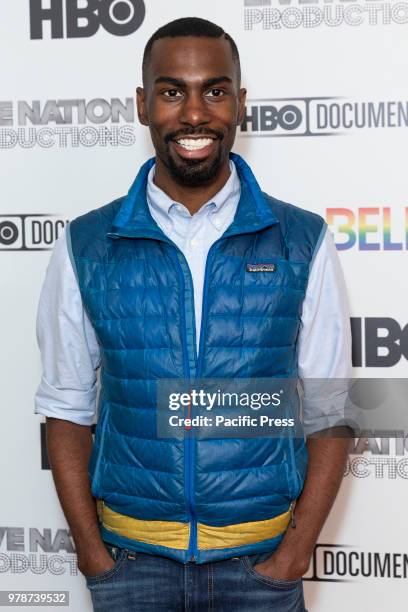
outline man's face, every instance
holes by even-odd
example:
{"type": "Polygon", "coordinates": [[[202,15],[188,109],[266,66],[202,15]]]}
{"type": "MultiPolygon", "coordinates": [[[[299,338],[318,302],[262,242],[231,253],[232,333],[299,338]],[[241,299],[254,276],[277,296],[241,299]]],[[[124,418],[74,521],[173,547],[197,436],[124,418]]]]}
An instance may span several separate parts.
{"type": "Polygon", "coordinates": [[[174,180],[184,185],[196,186],[209,183],[218,176],[222,168],[227,162],[229,152],[233,145],[237,126],[242,122],[245,106],[245,89],[239,89],[239,78],[229,42],[223,38],[217,39],[206,37],[179,37],[160,39],[153,44],[150,61],[145,76],[144,89],[138,88],[137,95],[139,118],[142,124],[149,126],[152,140],[158,158],[165,166],[174,180]]]}

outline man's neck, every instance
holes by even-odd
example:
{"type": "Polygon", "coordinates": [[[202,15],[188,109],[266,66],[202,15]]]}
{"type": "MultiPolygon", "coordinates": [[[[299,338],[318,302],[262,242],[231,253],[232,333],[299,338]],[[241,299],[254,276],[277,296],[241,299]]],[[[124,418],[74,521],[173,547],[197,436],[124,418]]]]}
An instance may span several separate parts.
{"type": "Polygon", "coordinates": [[[165,192],[171,199],[184,205],[189,211],[191,215],[195,214],[204,204],[208,202],[220,191],[227,181],[231,173],[228,158],[216,178],[209,184],[205,184],[194,187],[183,185],[175,181],[164,164],[156,157],[156,162],[154,178],[154,184],[165,192]]]}

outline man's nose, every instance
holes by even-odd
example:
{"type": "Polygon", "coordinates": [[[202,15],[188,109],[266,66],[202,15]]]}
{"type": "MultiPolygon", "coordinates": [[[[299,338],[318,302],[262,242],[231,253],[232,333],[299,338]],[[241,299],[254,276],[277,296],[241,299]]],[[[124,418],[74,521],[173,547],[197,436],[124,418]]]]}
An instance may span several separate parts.
{"type": "Polygon", "coordinates": [[[205,101],[201,94],[191,94],[186,96],[179,119],[181,123],[187,124],[192,126],[196,126],[206,124],[210,121],[210,114],[205,101]]]}

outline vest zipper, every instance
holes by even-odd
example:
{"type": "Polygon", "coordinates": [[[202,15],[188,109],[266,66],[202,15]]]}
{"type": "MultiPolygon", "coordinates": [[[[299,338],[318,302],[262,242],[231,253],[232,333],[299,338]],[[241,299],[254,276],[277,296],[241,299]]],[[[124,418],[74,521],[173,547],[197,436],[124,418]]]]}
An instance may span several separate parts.
{"type": "Polygon", "coordinates": [[[292,528],[296,528],[296,520],[294,515],[294,511],[296,503],[296,500],[293,500],[290,505],[290,509],[289,507],[290,513],[290,523],[292,528]]]}
{"type": "MultiPolygon", "coordinates": [[[[203,288],[203,295],[200,330],[200,335],[199,348],[197,358],[195,378],[198,378],[201,374],[203,361],[204,333],[206,327],[207,317],[207,305],[208,283],[208,270],[210,266],[211,256],[215,246],[221,239],[218,239],[210,248],[207,255],[204,277],[203,288]]],[[[194,519],[191,524],[190,545],[192,552],[191,561],[195,562],[196,558],[195,553],[198,552],[197,529],[197,520],[194,512],[194,519]]],[[[190,475],[194,467],[195,461],[193,440],[191,438],[192,430],[190,430],[188,439],[190,475]]],[[[193,514],[194,502],[194,483],[191,477],[190,485],[191,489],[191,508],[193,514]]],[[[194,313],[194,289],[193,291],[193,315],[194,313]]],[[[191,282],[193,287],[191,273],[190,273],[191,282]]],[[[195,324],[195,316],[194,318],[194,326],[195,324]]]]}
{"type": "MultiPolygon", "coordinates": [[[[188,552],[191,555],[189,560],[195,563],[198,552],[197,531],[197,521],[194,504],[194,486],[193,473],[195,461],[194,444],[194,440],[192,430],[189,430],[186,438],[187,462],[187,474],[188,480],[187,487],[191,518],[191,527],[189,547],[188,552]]],[[[212,244],[207,255],[204,277],[203,290],[202,315],[201,317],[199,349],[196,362],[196,369],[194,378],[198,378],[201,373],[203,361],[202,357],[204,342],[204,333],[207,321],[208,270],[210,266],[211,258],[215,247],[222,239],[222,237],[212,244]]],[[[179,252],[184,260],[192,292],[192,307],[194,340],[196,346],[195,321],[194,287],[190,269],[183,253],[176,247],[177,251],[179,252]]],[[[186,321],[185,304],[183,301],[183,315],[184,319],[183,336],[183,341],[185,345],[186,351],[188,350],[186,335],[186,321]]],[[[180,262],[178,261],[183,290],[183,295],[185,291],[185,281],[183,272],[180,262]]],[[[188,360],[184,359],[185,367],[190,377],[190,370],[188,360]]]]}

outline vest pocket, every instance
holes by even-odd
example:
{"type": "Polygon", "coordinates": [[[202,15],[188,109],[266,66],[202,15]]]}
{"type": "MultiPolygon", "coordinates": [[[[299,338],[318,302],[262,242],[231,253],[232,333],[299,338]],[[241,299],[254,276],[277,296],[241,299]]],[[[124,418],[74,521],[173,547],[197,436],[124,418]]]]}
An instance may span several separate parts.
{"type": "Polygon", "coordinates": [[[288,490],[291,500],[296,500],[300,493],[301,487],[301,480],[295,456],[293,439],[289,437],[286,441],[286,447],[284,451],[285,461],[284,465],[288,484],[288,490]]]}
{"type": "Polygon", "coordinates": [[[102,402],[101,407],[101,419],[97,426],[97,430],[96,435],[98,442],[95,441],[93,451],[96,454],[91,487],[93,496],[97,498],[101,496],[102,484],[102,480],[101,475],[102,475],[104,447],[108,418],[108,409],[102,402]]]}

